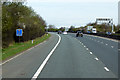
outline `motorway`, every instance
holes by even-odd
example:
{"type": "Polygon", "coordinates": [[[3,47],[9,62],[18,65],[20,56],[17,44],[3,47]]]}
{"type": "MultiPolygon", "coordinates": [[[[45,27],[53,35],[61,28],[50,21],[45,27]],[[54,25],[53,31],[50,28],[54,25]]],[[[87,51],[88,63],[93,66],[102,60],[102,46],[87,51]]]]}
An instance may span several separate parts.
{"type": "Polygon", "coordinates": [[[55,34],[51,34],[52,36],[46,41],[24,52],[25,53],[21,55],[15,58],[14,58],[7,62],[2,65],[2,77],[5,78],[33,78],[36,74],[38,75],[34,77],[37,78],[117,78],[118,72],[118,43],[114,41],[109,40],[97,37],[96,37],[85,35],[81,39],[81,37],[76,38],[74,33],[70,33],[66,35],[60,34],[60,36],[59,36],[55,34]],[[50,54],[52,55],[47,58],[46,60],[46,57],[50,54]],[[44,66],[40,66],[45,63],[43,62],[46,62],[44,66]],[[59,45],[58,43],[59,40],[59,45]],[[55,47],[56,45],[56,49],[55,47]],[[54,48],[54,52],[53,50],[54,48]]]}

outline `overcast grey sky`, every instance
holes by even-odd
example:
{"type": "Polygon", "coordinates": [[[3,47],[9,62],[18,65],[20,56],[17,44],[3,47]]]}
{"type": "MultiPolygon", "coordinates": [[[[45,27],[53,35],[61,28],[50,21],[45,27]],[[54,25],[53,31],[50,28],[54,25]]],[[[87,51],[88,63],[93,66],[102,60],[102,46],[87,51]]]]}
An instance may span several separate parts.
{"type": "Polygon", "coordinates": [[[36,12],[41,16],[43,17],[43,18],[47,23],[48,24],[52,24],[56,26],[56,27],[60,27],[63,26],[68,27],[72,25],[77,27],[86,25],[86,24],[91,22],[95,22],[96,18],[113,18],[114,22],[114,24],[118,25],[118,1],[120,0],[27,0],[27,5],[32,7],[35,11],[36,12]]]}

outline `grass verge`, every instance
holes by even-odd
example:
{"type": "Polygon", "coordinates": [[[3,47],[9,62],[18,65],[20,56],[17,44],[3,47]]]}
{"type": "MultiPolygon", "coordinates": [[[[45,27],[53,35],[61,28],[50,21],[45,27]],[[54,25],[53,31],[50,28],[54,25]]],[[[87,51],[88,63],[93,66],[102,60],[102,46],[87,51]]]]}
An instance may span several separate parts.
{"type": "Polygon", "coordinates": [[[49,33],[48,35],[46,34],[41,37],[34,39],[34,40],[32,45],[32,40],[30,40],[26,42],[19,43],[15,43],[7,48],[3,49],[2,50],[2,60],[5,60],[17,54],[30,48],[48,39],[51,35],[49,33]]]}

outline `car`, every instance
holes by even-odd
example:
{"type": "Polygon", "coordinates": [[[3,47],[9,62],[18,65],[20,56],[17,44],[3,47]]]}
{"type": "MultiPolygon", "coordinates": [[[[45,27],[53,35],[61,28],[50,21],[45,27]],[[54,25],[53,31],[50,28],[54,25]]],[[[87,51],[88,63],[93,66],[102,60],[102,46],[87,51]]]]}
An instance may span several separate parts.
{"type": "Polygon", "coordinates": [[[62,34],[62,31],[58,31],[58,34],[62,34]]]}
{"type": "Polygon", "coordinates": [[[110,32],[106,32],[107,35],[111,35],[113,33],[110,32]]]}
{"type": "Polygon", "coordinates": [[[68,32],[64,32],[62,33],[66,35],[67,33],[68,32]]]}
{"type": "Polygon", "coordinates": [[[87,33],[92,33],[89,31],[87,31],[87,33]]]}
{"type": "Polygon", "coordinates": [[[80,31],[78,31],[76,35],[76,37],[80,37],[78,36],[83,37],[83,33],[80,31]]]}

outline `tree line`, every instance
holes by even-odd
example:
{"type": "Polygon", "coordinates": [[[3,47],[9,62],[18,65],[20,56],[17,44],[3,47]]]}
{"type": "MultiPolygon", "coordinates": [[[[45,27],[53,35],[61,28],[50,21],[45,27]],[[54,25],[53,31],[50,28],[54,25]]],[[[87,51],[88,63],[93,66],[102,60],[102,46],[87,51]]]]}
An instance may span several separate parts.
{"type": "Polygon", "coordinates": [[[50,32],[56,32],[60,31],[64,32],[65,31],[65,27],[56,28],[54,25],[48,25],[48,27],[47,31],[50,32]]]}
{"type": "Polygon", "coordinates": [[[11,2],[6,2],[2,3],[2,46],[3,48],[7,47],[11,44],[15,42],[18,42],[19,37],[16,36],[16,29],[23,29],[23,35],[24,36],[20,37],[20,41],[22,41],[22,42],[34,39],[38,37],[40,37],[45,34],[45,30],[46,24],[44,20],[43,21],[42,17],[35,13],[35,12],[32,8],[25,5],[24,4],[24,3],[19,2],[17,3],[13,2],[15,3],[11,2]]]}
{"type": "MultiPolygon", "coordinates": [[[[105,24],[101,24],[91,23],[86,24],[88,25],[81,27],[83,26],[76,28],[74,27],[76,26],[70,26],[69,31],[70,32],[76,32],[80,30],[81,31],[85,33],[87,32],[87,26],[93,26],[93,28],[96,28],[98,33],[102,33],[111,32],[112,30],[112,26],[110,26],[105,24]]],[[[119,31],[120,33],[120,25],[115,26],[114,24],[114,32],[118,33],[119,31]]]]}

